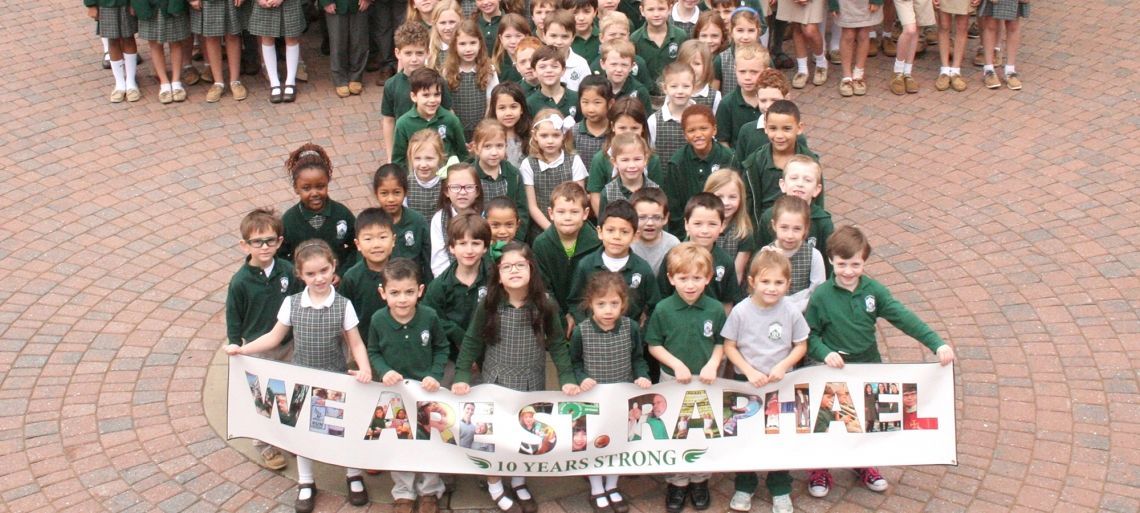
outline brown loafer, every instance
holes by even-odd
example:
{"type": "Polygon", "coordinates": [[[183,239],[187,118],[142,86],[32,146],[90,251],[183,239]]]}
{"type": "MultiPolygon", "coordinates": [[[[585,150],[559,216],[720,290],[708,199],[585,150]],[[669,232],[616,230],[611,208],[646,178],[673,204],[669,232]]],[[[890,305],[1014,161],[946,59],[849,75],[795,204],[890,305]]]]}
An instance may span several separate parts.
{"type": "Polygon", "coordinates": [[[889,85],[889,88],[892,93],[896,95],[902,95],[906,94],[906,84],[904,75],[901,73],[895,73],[889,85]]]}
{"type": "Polygon", "coordinates": [[[917,81],[910,75],[905,75],[904,78],[905,85],[905,89],[906,93],[911,94],[915,94],[919,92],[919,85],[917,81]]]}
{"type": "Polygon", "coordinates": [[[396,499],[393,505],[392,513],[413,513],[415,504],[415,500],[402,498],[400,499],[396,499]]]}
{"type": "Polygon", "coordinates": [[[855,96],[862,96],[866,94],[867,90],[866,83],[864,79],[853,79],[853,92],[855,96]]]}
{"type": "Polygon", "coordinates": [[[363,84],[360,82],[349,82],[348,87],[350,94],[355,95],[360,95],[363,90],[363,84]]]}
{"type": "Polygon", "coordinates": [[[239,81],[232,81],[230,84],[230,89],[234,100],[239,101],[246,99],[248,92],[246,87],[239,81]]]}
{"type": "Polygon", "coordinates": [[[438,498],[434,495],[423,495],[419,499],[418,513],[438,513],[439,510],[438,505],[438,498]]]}
{"type": "Polygon", "coordinates": [[[343,98],[349,97],[351,93],[349,87],[345,86],[339,86],[335,88],[335,92],[338,97],[343,98]]]}
{"type": "Polygon", "coordinates": [[[120,103],[124,101],[126,96],[126,91],[121,89],[115,89],[109,96],[109,101],[112,103],[120,103]]]}
{"type": "Polygon", "coordinates": [[[363,476],[346,477],[346,483],[348,486],[348,499],[351,504],[357,506],[363,506],[369,503],[369,499],[367,490],[364,486],[363,476]],[[353,491],[352,484],[354,483],[359,483],[361,487],[361,491],[353,491]]]}

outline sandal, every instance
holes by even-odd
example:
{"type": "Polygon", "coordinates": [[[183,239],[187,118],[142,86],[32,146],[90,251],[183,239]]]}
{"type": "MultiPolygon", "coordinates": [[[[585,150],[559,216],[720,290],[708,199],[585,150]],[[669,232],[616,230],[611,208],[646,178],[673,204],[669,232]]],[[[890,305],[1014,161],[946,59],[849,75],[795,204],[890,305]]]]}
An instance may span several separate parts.
{"type": "Polygon", "coordinates": [[[536,501],[534,499],[533,495],[527,487],[525,483],[519,485],[510,487],[514,494],[517,502],[521,508],[523,513],[537,513],[538,509],[536,501]],[[520,490],[525,491],[530,498],[524,499],[519,498],[518,493],[520,490]]]}
{"type": "Polygon", "coordinates": [[[612,509],[608,499],[608,494],[604,492],[600,494],[591,494],[590,499],[590,505],[593,509],[593,513],[608,513],[615,510],[612,509]],[[599,506],[598,503],[599,499],[605,501],[605,506],[599,506]]]}
{"type": "Polygon", "coordinates": [[[286,103],[294,103],[296,96],[295,85],[285,85],[283,89],[282,101],[286,103]]]}
{"type": "Polygon", "coordinates": [[[627,513],[629,510],[629,506],[623,494],[616,488],[606,490],[607,499],[609,502],[611,507],[615,513],[627,513]]]}
{"type": "Polygon", "coordinates": [[[518,503],[507,494],[505,490],[497,496],[492,493],[490,495],[493,502],[499,510],[505,513],[521,513],[522,511],[518,503]],[[506,498],[510,505],[504,508],[501,501],[506,498]]]}
{"type": "Polygon", "coordinates": [[[317,494],[317,490],[314,483],[304,483],[298,485],[298,498],[295,503],[295,511],[298,513],[310,513],[313,511],[315,504],[315,498],[317,494]],[[310,494],[308,499],[301,500],[299,497],[301,492],[306,489],[310,490],[310,494]]]}
{"type": "Polygon", "coordinates": [[[270,103],[277,104],[283,101],[282,91],[282,87],[271,87],[270,103]]]}
{"type": "Polygon", "coordinates": [[[263,449],[260,454],[262,461],[262,466],[271,470],[280,470],[286,467],[287,463],[285,457],[274,447],[270,446],[263,449]]]}

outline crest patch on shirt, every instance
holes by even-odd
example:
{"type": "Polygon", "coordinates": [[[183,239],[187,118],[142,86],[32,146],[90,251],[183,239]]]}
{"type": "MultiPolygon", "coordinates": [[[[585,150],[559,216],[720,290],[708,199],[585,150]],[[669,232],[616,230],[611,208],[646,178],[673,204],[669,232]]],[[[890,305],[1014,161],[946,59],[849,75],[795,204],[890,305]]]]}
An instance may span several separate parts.
{"type": "Polygon", "coordinates": [[[570,79],[573,81],[577,81],[581,78],[580,74],[577,70],[573,70],[570,75],[570,79]]]}
{"type": "Polygon", "coordinates": [[[410,247],[415,245],[415,236],[413,232],[409,231],[404,233],[404,238],[406,246],[410,247]]]}
{"type": "Polygon", "coordinates": [[[577,109],[575,106],[572,106],[568,108],[568,115],[571,117],[576,117],[577,109]]]}
{"type": "Polygon", "coordinates": [[[639,67],[635,62],[631,68],[630,74],[635,77],[638,76],[639,71],[639,67]]]}
{"type": "Polygon", "coordinates": [[[484,286],[482,286],[478,288],[477,293],[477,298],[479,301],[483,300],[486,296],[487,292],[487,288],[484,286]]]}
{"type": "Polygon", "coordinates": [[[817,244],[817,240],[816,237],[812,236],[807,239],[806,242],[810,247],[815,248],[816,248],[817,244]]]}
{"type": "Polygon", "coordinates": [[[630,288],[638,288],[642,280],[642,277],[640,273],[632,273],[630,280],[630,288]]]}
{"type": "Polygon", "coordinates": [[[289,283],[289,279],[290,278],[282,276],[279,281],[280,285],[280,291],[281,293],[285,293],[288,289],[289,283]]]}
{"type": "Polygon", "coordinates": [[[715,271],[715,281],[721,282],[724,276],[725,272],[725,266],[716,266],[715,271]]]}
{"type": "Polygon", "coordinates": [[[446,139],[447,133],[447,128],[445,125],[441,125],[437,128],[438,134],[439,132],[440,137],[446,139]]]}
{"type": "Polygon", "coordinates": [[[678,45],[676,42],[672,42],[668,47],[668,52],[670,59],[676,59],[678,52],[678,45]]]}
{"type": "Polygon", "coordinates": [[[343,240],[347,234],[348,225],[346,220],[338,220],[336,227],[336,235],[338,240],[343,240]]]}
{"type": "Polygon", "coordinates": [[[420,335],[421,341],[421,345],[425,347],[429,344],[431,337],[429,330],[423,330],[420,335]]]}
{"type": "Polygon", "coordinates": [[[866,312],[870,313],[874,313],[876,310],[876,301],[874,296],[867,295],[864,300],[866,312]]]}
{"type": "Polygon", "coordinates": [[[711,320],[705,320],[703,327],[703,337],[712,337],[713,333],[713,324],[711,320]]]}
{"type": "Polygon", "coordinates": [[[713,164],[710,168],[710,174],[719,170],[721,166],[718,164],[713,164]]]}
{"type": "Polygon", "coordinates": [[[770,324],[768,328],[768,339],[771,341],[778,341],[782,339],[783,335],[783,327],[781,323],[777,321],[770,324]]]}

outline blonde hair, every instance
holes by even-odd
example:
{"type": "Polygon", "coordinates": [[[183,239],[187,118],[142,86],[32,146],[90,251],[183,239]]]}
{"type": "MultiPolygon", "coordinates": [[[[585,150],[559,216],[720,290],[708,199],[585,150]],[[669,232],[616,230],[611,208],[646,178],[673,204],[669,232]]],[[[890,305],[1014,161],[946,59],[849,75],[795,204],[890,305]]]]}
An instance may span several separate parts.
{"type": "MultiPolygon", "coordinates": [[[[458,16],[461,23],[463,19],[461,5],[455,0],[439,0],[432,11],[431,18],[430,44],[428,51],[428,57],[425,66],[434,69],[438,66],[441,51],[440,46],[443,42],[438,30],[438,18],[446,11],[454,11],[458,16]]],[[[454,38],[449,47],[454,46],[454,38]]],[[[480,32],[480,38],[483,38],[480,32]]],[[[457,29],[458,34],[458,24],[457,29]]]]}
{"type": "Polygon", "coordinates": [[[749,44],[744,46],[735,47],[734,55],[736,61],[757,59],[761,60],[764,64],[766,70],[770,61],[770,55],[768,50],[758,44],[749,44]]]}
{"type": "Polygon", "coordinates": [[[791,282],[791,265],[789,260],[784,254],[779,251],[769,250],[763,250],[753,259],[749,266],[748,273],[748,277],[755,280],[762,271],[771,270],[775,270],[781,273],[787,281],[791,282]]]}
{"type": "Polygon", "coordinates": [[[460,35],[474,38],[478,41],[480,49],[476,54],[474,63],[476,76],[476,84],[481,91],[485,91],[492,77],[493,67],[488,56],[485,40],[475,20],[468,19],[460,22],[457,27],[455,38],[449,47],[441,75],[445,78],[449,88],[454,91],[459,89],[459,77],[460,57],[458,53],[458,39],[460,35]]]}
{"type": "Polygon", "coordinates": [[[601,44],[599,54],[603,62],[611,52],[617,52],[620,57],[635,60],[636,52],[634,45],[627,40],[614,40],[601,44]]]}
{"type": "Polygon", "coordinates": [[[625,14],[619,11],[615,10],[603,16],[598,23],[600,33],[604,33],[606,29],[613,25],[622,25],[628,32],[630,29],[630,20],[625,14]]]}
{"type": "Polygon", "coordinates": [[[713,260],[710,251],[692,242],[684,242],[672,248],[668,253],[666,265],[668,275],[674,275],[687,272],[698,273],[704,276],[712,276],[713,260]]]}
{"type": "Polygon", "coordinates": [[[610,143],[610,148],[611,160],[616,159],[623,149],[631,146],[635,146],[642,151],[646,158],[646,162],[648,165],[648,160],[651,154],[650,147],[647,141],[643,138],[635,134],[629,133],[615,134],[610,143]]]}
{"type": "Polygon", "coordinates": [[[406,157],[409,167],[413,159],[415,154],[419,153],[424,147],[430,146],[436,153],[439,157],[441,165],[447,158],[447,154],[444,148],[443,142],[438,132],[432,129],[423,129],[416,132],[411,136],[407,145],[407,152],[406,157]]]}
{"type": "Polygon", "coordinates": [[[713,193],[729,184],[735,185],[738,189],[740,198],[738,207],[732,218],[726,220],[726,224],[735,228],[735,237],[742,241],[751,237],[753,230],[752,223],[743,206],[748,205],[745,185],[738,172],[727,168],[722,168],[710,175],[706,181],[703,192],[713,193]]]}
{"type": "Polygon", "coordinates": [[[681,63],[692,67],[691,63],[693,58],[699,55],[703,63],[701,76],[695,76],[694,93],[698,91],[703,87],[711,83],[714,77],[714,67],[712,62],[712,55],[705,44],[696,39],[690,39],[681,44],[675,62],[681,63]]]}
{"type": "MultiPolygon", "coordinates": [[[[405,23],[420,22],[426,24],[430,28],[432,20],[424,20],[415,5],[415,0],[407,0],[407,6],[406,10],[405,23]]],[[[435,7],[433,5],[432,13],[428,16],[434,15],[434,8],[438,5],[438,1],[435,7]]]]}
{"type": "MultiPolygon", "coordinates": [[[[544,123],[548,123],[548,119],[551,115],[563,120],[564,116],[559,110],[551,108],[546,108],[539,111],[533,118],[535,120],[531,128],[531,136],[528,145],[528,155],[542,160],[542,151],[538,143],[537,130],[539,126],[544,123]]],[[[567,152],[566,158],[575,153],[575,148],[573,142],[573,132],[563,132],[563,151],[567,152]]]]}

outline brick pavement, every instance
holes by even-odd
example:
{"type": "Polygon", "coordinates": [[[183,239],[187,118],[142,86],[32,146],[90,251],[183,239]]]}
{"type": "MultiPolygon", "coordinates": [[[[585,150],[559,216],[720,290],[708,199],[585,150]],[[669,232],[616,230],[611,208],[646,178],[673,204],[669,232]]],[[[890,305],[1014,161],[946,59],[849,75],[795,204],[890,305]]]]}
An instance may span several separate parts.
{"type": "MultiPolygon", "coordinates": [[[[309,139],[330,148],[336,167],[331,196],[357,210],[370,204],[367,178],[379,155],[378,87],[349,100],[336,99],[312,38],[304,52],[316,82],[300,86],[298,104],[270,106],[264,80],[249,80],[250,100],[206,105],[202,86],[191,88],[191,103],[162,107],[147,63],[142,66],[144,102],[109,106],[110,73],[99,68],[93,24],[76,3],[51,1],[10,4],[0,26],[6,78],[0,85],[0,168],[5,176],[0,205],[7,213],[0,232],[0,374],[0,511],[290,511],[293,493],[289,479],[261,469],[225,443],[207,424],[202,403],[205,372],[223,336],[224,283],[238,264],[236,220],[255,205],[288,206],[293,200],[281,165],[288,150],[309,139]]],[[[808,498],[801,475],[795,485],[796,505],[802,511],[1140,511],[1140,449],[1137,370],[1140,255],[1136,172],[1140,159],[1136,42],[1137,13],[1127,1],[1035,2],[1019,67],[1025,91],[984,91],[972,67],[968,93],[935,93],[931,87],[937,63],[931,54],[918,63],[923,94],[898,99],[885,92],[889,60],[872,60],[869,97],[841,100],[833,85],[798,92],[812,146],[825,157],[831,210],[839,223],[858,222],[869,230],[877,250],[869,270],[959,348],[959,466],[885,469],[894,486],[882,496],[858,489],[847,474],[826,501],[808,498]]],[[[883,354],[892,362],[932,358],[889,326],[882,331],[883,354]]],[[[640,511],[660,511],[661,488],[646,479],[628,480],[640,511]]],[[[544,504],[544,511],[586,511],[582,496],[544,504]]],[[[321,511],[357,511],[330,492],[320,502],[321,511]]],[[[721,480],[716,488],[718,508],[726,504],[731,484],[721,480]]],[[[767,495],[761,491],[753,511],[767,510],[767,495]]]]}

